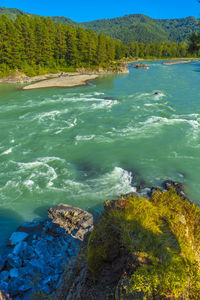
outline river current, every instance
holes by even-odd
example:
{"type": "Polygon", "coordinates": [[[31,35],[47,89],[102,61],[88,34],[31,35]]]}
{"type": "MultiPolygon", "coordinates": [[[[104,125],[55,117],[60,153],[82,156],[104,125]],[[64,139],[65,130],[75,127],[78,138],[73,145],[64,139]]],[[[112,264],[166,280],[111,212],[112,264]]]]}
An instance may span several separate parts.
{"type": "Polygon", "coordinates": [[[135,185],[154,186],[160,186],[164,180],[169,179],[176,180],[184,183],[188,194],[195,203],[199,203],[200,196],[200,61],[188,64],[165,66],[160,62],[148,62],[151,70],[138,70],[129,65],[130,74],[108,75],[93,81],[88,86],[66,89],[53,88],[38,90],[22,91],[19,85],[0,85],[0,224],[1,232],[0,243],[2,247],[9,234],[25,221],[31,221],[45,218],[47,209],[58,203],[70,204],[97,213],[102,209],[104,200],[114,198],[121,194],[135,191],[135,185]]]}

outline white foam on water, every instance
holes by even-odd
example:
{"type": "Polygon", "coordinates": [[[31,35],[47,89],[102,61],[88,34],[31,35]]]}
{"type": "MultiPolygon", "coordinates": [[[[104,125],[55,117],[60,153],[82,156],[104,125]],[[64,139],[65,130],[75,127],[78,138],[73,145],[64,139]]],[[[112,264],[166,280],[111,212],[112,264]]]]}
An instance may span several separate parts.
{"type": "Polygon", "coordinates": [[[95,190],[95,193],[98,193],[103,196],[110,196],[119,195],[132,192],[136,192],[136,188],[131,186],[132,180],[132,174],[129,172],[119,167],[115,167],[112,171],[103,175],[99,178],[88,181],[89,184],[92,185],[95,190]]]}
{"type": "Polygon", "coordinates": [[[30,186],[34,185],[34,181],[30,180],[26,180],[25,182],[24,180],[24,184],[28,186],[30,186]]]}
{"type": "Polygon", "coordinates": [[[144,104],[144,106],[150,107],[151,106],[155,106],[159,103],[153,103],[155,104],[150,103],[152,104],[144,104]]]}
{"type": "Polygon", "coordinates": [[[200,114],[194,113],[190,114],[187,114],[175,115],[172,117],[179,119],[177,120],[182,120],[182,122],[184,122],[190,125],[191,126],[191,130],[187,132],[186,131],[187,137],[187,142],[189,145],[192,141],[193,145],[192,146],[196,148],[198,148],[200,143],[200,140],[198,144],[196,143],[198,139],[200,139],[200,118],[200,114]],[[195,143],[193,143],[194,141],[195,143]]]}
{"type": "Polygon", "coordinates": [[[84,194],[89,192],[90,188],[87,184],[88,183],[83,183],[75,181],[76,180],[66,179],[68,180],[63,180],[63,181],[65,185],[65,189],[68,190],[73,193],[74,192],[77,194],[75,195],[79,194],[83,194],[84,192],[84,194]]]}
{"type": "Polygon", "coordinates": [[[76,95],[78,97],[82,96],[80,97],[87,97],[85,98],[89,97],[93,97],[94,94],[93,93],[91,94],[79,93],[81,94],[73,94],[76,95]]]}
{"type": "Polygon", "coordinates": [[[118,101],[116,100],[104,100],[102,99],[101,103],[97,104],[92,104],[91,108],[94,109],[101,109],[108,108],[112,108],[112,106],[118,104],[118,101]]]}
{"type": "Polygon", "coordinates": [[[68,128],[72,128],[76,126],[77,124],[77,118],[76,118],[71,122],[67,122],[69,126],[68,128]]]}
{"type": "Polygon", "coordinates": [[[172,112],[176,112],[175,111],[170,105],[169,106],[167,102],[160,104],[162,103],[157,102],[153,103],[145,103],[144,106],[149,107],[157,107],[163,109],[161,108],[172,111],[172,112]]]}
{"type": "Polygon", "coordinates": [[[161,125],[166,124],[183,123],[187,123],[193,127],[194,129],[199,128],[200,125],[198,121],[194,120],[190,120],[179,118],[172,118],[170,119],[162,117],[156,116],[151,116],[153,117],[149,117],[146,121],[142,122],[139,123],[143,125],[148,124],[152,124],[161,125]]]}
{"type": "Polygon", "coordinates": [[[165,92],[159,91],[152,91],[154,92],[149,93],[151,92],[147,93],[142,93],[138,95],[138,94],[128,96],[130,97],[128,98],[133,98],[133,97],[139,100],[140,99],[146,98],[155,100],[159,100],[167,96],[163,93],[165,92]],[[159,94],[154,94],[157,93],[159,94]]]}
{"type": "MultiPolygon", "coordinates": [[[[25,180],[23,183],[28,190],[33,191],[34,188],[36,188],[35,182],[33,180],[27,179],[29,180],[25,180]]],[[[37,190],[39,188],[37,185],[37,190]]]]}
{"type": "Polygon", "coordinates": [[[156,100],[157,101],[163,98],[164,97],[165,97],[167,96],[163,93],[159,91],[154,91],[153,94],[153,100],[156,100]],[[159,94],[154,94],[157,93],[159,94]]]}
{"type": "MultiPolygon", "coordinates": [[[[37,179],[38,176],[41,176],[46,180],[44,181],[48,180],[47,187],[51,186],[55,183],[52,182],[58,177],[56,172],[54,168],[53,167],[48,165],[49,159],[51,158],[44,158],[37,161],[24,163],[20,162],[16,162],[19,167],[23,173],[26,170],[33,170],[29,178],[29,180],[32,180],[37,179]],[[46,163],[45,161],[46,159],[46,163]]],[[[52,157],[51,159],[53,159],[52,157]]]]}
{"type": "Polygon", "coordinates": [[[20,116],[19,117],[20,121],[21,120],[28,118],[29,118],[30,114],[31,113],[28,113],[24,114],[20,116]]]}
{"type": "Polygon", "coordinates": [[[73,128],[74,127],[77,125],[77,118],[74,118],[74,119],[66,121],[65,120],[61,120],[61,126],[54,126],[53,128],[49,128],[45,130],[45,132],[49,132],[53,133],[57,135],[63,132],[64,130],[73,128]]]}
{"type": "MultiPolygon", "coordinates": [[[[60,126],[56,127],[56,131],[52,133],[55,133],[57,135],[63,132],[64,130],[73,128],[74,127],[77,125],[77,118],[76,118],[72,121],[63,121],[64,125],[65,126],[60,126]]],[[[47,132],[49,132],[49,129],[47,129],[47,132]]],[[[51,132],[53,131],[51,130],[50,130],[51,132]]]]}
{"type": "Polygon", "coordinates": [[[57,157],[52,156],[50,157],[42,157],[38,158],[39,161],[47,163],[54,161],[60,161],[64,163],[66,162],[65,159],[64,159],[57,157]]]}
{"type": "Polygon", "coordinates": [[[99,135],[95,137],[95,141],[99,143],[112,143],[115,141],[111,138],[103,135],[99,135]]]}
{"type": "Polygon", "coordinates": [[[79,135],[75,137],[76,141],[88,141],[94,139],[96,135],[91,135],[79,136],[79,135]]]}
{"type": "MultiPolygon", "coordinates": [[[[85,181],[84,183],[69,179],[67,180],[63,180],[64,186],[59,190],[64,190],[71,194],[75,196],[81,195],[83,197],[89,197],[96,198],[98,197],[104,199],[107,197],[120,196],[118,195],[134,192],[136,192],[136,188],[131,186],[132,180],[132,174],[129,172],[119,167],[115,167],[112,171],[102,175],[94,179],[90,179],[85,181]]],[[[58,190],[54,186],[53,189],[58,190]]]]}
{"type": "Polygon", "coordinates": [[[191,139],[194,140],[199,138],[200,128],[200,120],[191,120],[180,118],[173,116],[174,118],[169,119],[165,117],[153,116],[152,116],[141,122],[130,122],[127,126],[127,127],[120,129],[112,128],[112,130],[105,133],[109,136],[113,136],[116,138],[118,138],[122,136],[124,137],[139,138],[144,137],[142,138],[151,137],[156,134],[159,134],[163,126],[171,126],[175,124],[188,124],[189,126],[186,130],[186,135],[188,135],[188,143],[190,143],[191,139]]]}
{"type": "Polygon", "coordinates": [[[53,111],[40,113],[33,118],[33,120],[38,119],[40,123],[41,122],[47,120],[45,119],[55,120],[56,117],[66,113],[70,110],[67,109],[65,109],[58,111],[59,110],[55,110],[53,111]]]}
{"type": "Polygon", "coordinates": [[[154,94],[150,93],[141,93],[143,94],[135,95],[131,95],[129,96],[130,98],[135,97],[138,99],[139,99],[151,96],[154,94]]]}
{"type": "Polygon", "coordinates": [[[100,92],[96,92],[93,94],[99,96],[100,95],[104,95],[105,93],[100,92]]]}
{"type": "Polygon", "coordinates": [[[12,153],[12,148],[9,148],[9,149],[0,154],[0,156],[4,155],[8,155],[8,154],[12,153]]]}

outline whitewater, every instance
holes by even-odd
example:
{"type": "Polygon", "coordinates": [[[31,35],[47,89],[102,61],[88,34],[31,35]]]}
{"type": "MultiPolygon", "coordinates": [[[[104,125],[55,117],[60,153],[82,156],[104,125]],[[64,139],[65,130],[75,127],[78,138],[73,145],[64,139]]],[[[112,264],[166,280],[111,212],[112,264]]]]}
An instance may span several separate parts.
{"type": "Polygon", "coordinates": [[[200,94],[199,90],[200,74],[200,61],[185,65],[164,66],[161,62],[153,62],[149,61],[150,70],[137,70],[130,64],[129,74],[115,75],[108,75],[95,80],[88,86],[64,89],[52,88],[42,90],[26,91],[21,90],[22,85],[0,85],[0,219],[1,233],[0,243],[2,247],[10,233],[25,221],[40,220],[46,218],[47,209],[58,203],[65,203],[80,207],[89,211],[96,215],[102,210],[104,200],[115,198],[124,193],[135,192],[138,185],[146,187],[161,186],[162,182],[167,179],[175,180],[184,183],[187,192],[194,203],[199,203],[200,197],[200,94]]]}

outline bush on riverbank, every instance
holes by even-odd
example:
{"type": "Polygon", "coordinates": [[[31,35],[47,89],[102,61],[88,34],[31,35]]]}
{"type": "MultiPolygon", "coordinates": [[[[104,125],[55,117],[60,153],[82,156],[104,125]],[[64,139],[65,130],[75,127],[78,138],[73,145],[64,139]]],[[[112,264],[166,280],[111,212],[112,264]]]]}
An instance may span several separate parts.
{"type": "Polygon", "coordinates": [[[88,248],[88,265],[95,281],[100,281],[102,275],[105,271],[106,264],[111,263],[113,264],[118,257],[118,264],[121,258],[126,256],[126,263],[122,267],[123,271],[115,291],[115,298],[123,299],[130,296],[136,299],[152,299],[156,296],[165,297],[170,297],[176,299],[199,299],[200,289],[200,265],[199,261],[200,241],[200,209],[186,199],[180,197],[174,189],[172,188],[166,191],[157,190],[150,198],[143,198],[133,194],[107,203],[105,211],[100,222],[96,227],[90,237],[88,248]]]}

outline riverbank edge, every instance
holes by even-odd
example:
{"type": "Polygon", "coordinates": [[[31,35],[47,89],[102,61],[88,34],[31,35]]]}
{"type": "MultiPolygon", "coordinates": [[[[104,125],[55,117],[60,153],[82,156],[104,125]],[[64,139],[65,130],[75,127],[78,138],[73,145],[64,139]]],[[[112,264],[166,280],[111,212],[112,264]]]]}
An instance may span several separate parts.
{"type": "MultiPolygon", "coordinates": [[[[123,211],[129,202],[130,197],[136,200],[141,198],[143,202],[154,197],[159,197],[164,193],[169,193],[173,206],[173,201],[177,201],[173,196],[178,197],[178,201],[181,207],[185,205],[195,211],[195,206],[190,200],[184,190],[184,186],[181,183],[168,180],[163,183],[163,188],[148,188],[137,186],[137,192],[125,195],[121,195],[117,200],[109,200],[104,202],[104,209],[95,222],[93,224],[93,216],[86,211],[66,204],[59,204],[48,210],[48,215],[49,219],[39,222],[24,223],[11,235],[8,241],[11,251],[7,258],[1,266],[0,278],[3,269],[3,277],[8,276],[14,276],[9,280],[8,287],[8,291],[4,282],[5,289],[0,284],[0,292],[7,293],[2,295],[2,300],[11,300],[10,296],[14,299],[20,294],[29,298],[34,293],[35,299],[51,295],[51,298],[55,300],[76,299],[83,295],[83,299],[87,299],[91,295],[108,293],[101,287],[105,285],[104,279],[105,273],[98,269],[98,275],[95,280],[92,274],[92,268],[96,269],[96,262],[92,261],[102,255],[98,252],[92,254],[93,258],[88,260],[88,255],[91,250],[91,233],[95,237],[95,231],[98,227],[107,213],[111,211],[123,211]],[[39,273],[41,268],[45,268],[46,275],[44,280],[33,287],[32,283],[29,282],[33,272],[39,273]],[[55,270],[57,266],[62,269],[54,284],[53,277],[46,268],[49,268],[53,261],[55,270]],[[19,276],[24,277],[22,270],[25,266],[23,268],[19,267],[19,260],[25,259],[27,265],[25,282],[19,280],[19,276]],[[51,251],[52,251],[56,242],[58,254],[51,257],[49,250],[49,246],[52,242],[51,251]],[[39,255],[40,264],[35,265],[36,259],[30,257],[33,252],[39,255]],[[64,255],[66,250],[68,256],[66,261],[60,261],[60,252],[64,255]],[[48,243],[48,251],[44,245],[44,240],[48,243]],[[44,260],[48,258],[48,262],[43,266],[44,260]]],[[[110,264],[109,274],[106,275],[106,279],[115,292],[112,299],[118,299],[117,295],[120,287],[117,281],[121,281],[121,288],[126,284],[122,276],[124,270],[122,266],[129,257],[129,253],[121,253],[119,258],[115,251],[115,247],[111,246],[109,254],[109,259],[107,262],[103,260],[99,267],[108,271],[108,267],[110,264]],[[117,267],[121,268],[115,273],[117,267]]],[[[173,215],[178,216],[178,222],[183,225],[186,231],[186,236],[188,239],[188,224],[186,223],[187,217],[182,209],[179,216],[179,212],[175,210],[173,215]]],[[[111,240],[105,231],[103,232],[104,238],[111,240]]],[[[105,299],[104,295],[98,299],[105,299]]]]}
{"type": "Polygon", "coordinates": [[[122,74],[129,73],[129,71],[127,67],[127,63],[125,61],[121,61],[123,62],[111,64],[108,68],[98,67],[97,69],[93,69],[81,67],[82,68],[77,68],[75,72],[66,72],[60,71],[56,73],[49,73],[41,75],[33,76],[31,77],[18,70],[15,70],[13,74],[9,76],[7,76],[0,78],[0,84],[25,84],[43,81],[58,78],[67,77],[69,78],[73,76],[88,75],[97,75],[95,76],[105,75],[122,74]]]}
{"type": "MultiPolygon", "coordinates": [[[[168,180],[163,183],[163,188],[140,189],[138,186],[137,192],[121,196],[115,200],[109,200],[104,203],[104,209],[99,219],[95,224],[90,236],[86,236],[81,247],[71,274],[65,274],[61,283],[56,292],[55,300],[90,299],[97,298],[101,300],[108,299],[112,300],[127,299],[167,299],[169,295],[174,299],[183,299],[179,296],[182,292],[177,284],[172,293],[162,285],[162,281],[168,271],[164,267],[162,275],[159,273],[163,266],[162,259],[156,262],[156,268],[151,275],[153,252],[151,248],[146,251],[145,247],[149,247],[149,242],[154,247],[154,239],[148,225],[152,222],[151,216],[146,213],[152,204],[152,216],[158,209],[158,216],[163,209],[168,211],[169,215],[164,213],[165,217],[157,217],[165,223],[166,227],[163,232],[165,236],[166,232],[165,229],[169,230],[169,235],[166,235],[166,240],[162,239],[158,246],[162,248],[161,256],[167,241],[168,247],[172,240],[170,235],[174,234],[183,249],[191,250],[197,263],[197,274],[199,271],[199,255],[197,242],[199,238],[194,232],[200,225],[195,218],[200,216],[200,207],[192,203],[185,192],[184,187],[181,183],[168,180]],[[135,232],[131,226],[132,217],[134,225],[134,214],[137,221],[138,219],[144,220],[144,216],[150,220],[143,229],[145,240],[142,239],[141,229],[141,225],[136,225],[135,232]],[[161,289],[154,286],[155,272],[158,267],[158,275],[156,284],[161,285],[161,289]],[[143,245],[142,251],[137,250],[139,240],[143,241],[143,245]],[[132,243],[131,248],[126,248],[127,244],[132,239],[132,243]],[[122,232],[118,229],[122,221],[122,232]],[[170,221],[174,226],[173,231],[170,225],[170,221]],[[193,241],[196,246],[195,250],[192,245],[193,241]],[[184,249],[185,245],[185,241],[189,246],[184,249]],[[147,267],[147,272],[142,273],[147,267]],[[136,243],[136,249],[132,246],[136,243]],[[193,221],[196,225],[192,227],[193,221]],[[121,244],[122,239],[125,244],[121,244]],[[142,275],[138,275],[140,270],[142,275]],[[133,279],[135,275],[136,283],[133,279]],[[148,257],[148,250],[150,254],[148,257]]],[[[174,272],[172,281],[179,284],[179,274],[176,273],[176,267],[171,263],[172,268],[168,274],[170,276],[174,272]]],[[[182,294],[190,294],[190,286],[186,284],[182,294]]],[[[185,272],[187,278],[187,263],[184,261],[181,272],[185,272]]],[[[199,289],[193,293],[194,299],[200,299],[195,297],[199,293],[199,289]]],[[[156,249],[156,260],[158,254],[156,249]]],[[[199,283],[194,281],[194,285],[199,283]]]]}
{"type": "Polygon", "coordinates": [[[73,87],[78,86],[87,85],[87,81],[97,78],[104,75],[125,74],[129,73],[128,66],[133,63],[143,62],[150,61],[160,61],[169,62],[185,60],[198,61],[200,58],[192,58],[188,57],[189,58],[138,58],[124,59],[117,63],[111,64],[108,68],[104,68],[100,67],[98,69],[82,68],[77,68],[77,72],[69,72],[47,73],[47,74],[30,77],[26,75],[18,70],[15,71],[13,75],[0,78],[0,84],[27,84],[27,86],[23,87],[24,90],[28,89],[32,89],[50,87],[73,87]],[[73,75],[74,83],[70,84],[68,79],[72,78],[73,75]],[[90,76],[83,80],[79,76],[83,76],[81,75],[90,76]],[[37,88],[37,83],[40,83],[38,87],[37,88]],[[45,84],[41,84],[41,82],[45,82],[45,84]],[[66,81],[62,78],[65,77],[66,81]],[[95,75],[97,77],[91,77],[95,75]],[[53,79],[55,81],[49,81],[53,79]],[[65,81],[65,83],[61,82],[65,81]]]}

